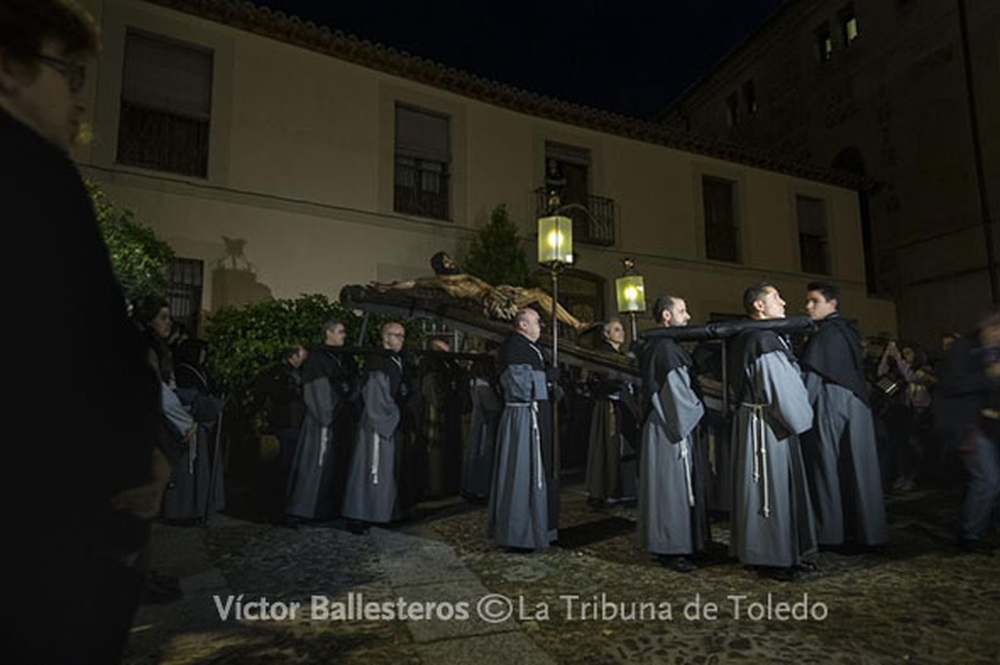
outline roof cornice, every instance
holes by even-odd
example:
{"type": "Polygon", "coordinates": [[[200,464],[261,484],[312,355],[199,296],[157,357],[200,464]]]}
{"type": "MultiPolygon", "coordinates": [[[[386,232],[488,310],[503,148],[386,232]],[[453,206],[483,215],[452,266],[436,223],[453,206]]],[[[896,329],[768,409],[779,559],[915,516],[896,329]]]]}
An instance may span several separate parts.
{"type": "Polygon", "coordinates": [[[249,2],[237,0],[144,0],[150,3],[223,24],[227,26],[328,55],[342,60],[517,112],[596,131],[853,189],[867,189],[873,184],[870,180],[848,173],[797,162],[765,150],[694,135],[658,124],[541,95],[487,79],[336,30],[249,2]]]}

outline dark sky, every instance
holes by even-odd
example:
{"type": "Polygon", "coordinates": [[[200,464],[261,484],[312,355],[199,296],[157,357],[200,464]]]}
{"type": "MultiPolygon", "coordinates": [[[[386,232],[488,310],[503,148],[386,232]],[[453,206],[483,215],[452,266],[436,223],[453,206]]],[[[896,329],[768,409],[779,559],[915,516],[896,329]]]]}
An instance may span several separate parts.
{"type": "Polygon", "coordinates": [[[490,0],[254,0],[258,3],[376,42],[526,90],[642,118],[650,118],[784,4],[785,0],[590,0],[549,0],[497,2],[490,0]]]}

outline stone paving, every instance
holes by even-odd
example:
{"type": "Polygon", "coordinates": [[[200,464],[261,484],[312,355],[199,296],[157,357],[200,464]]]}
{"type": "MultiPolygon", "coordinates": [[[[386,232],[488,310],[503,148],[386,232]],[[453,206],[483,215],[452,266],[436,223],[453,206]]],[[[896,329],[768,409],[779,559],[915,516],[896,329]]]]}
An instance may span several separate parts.
{"type": "MultiPolygon", "coordinates": [[[[129,663],[477,663],[640,663],[644,664],[801,663],[1000,663],[1000,557],[958,554],[949,528],[960,497],[953,491],[924,491],[889,501],[891,545],[884,554],[843,555],[825,552],[818,556],[819,571],[793,584],[765,580],[725,557],[724,546],[697,572],[684,576],[665,569],[634,545],[634,509],[627,506],[593,509],[576,485],[563,491],[560,546],[529,555],[502,551],[485,538],[485,509],[456,499],[421,505],[415,518],[392,529],[373,528],[358,536],[331,525],[293,528],[218,516],[205,528],[158,525],[154,533],[153,567],[182,577],[185,598],[167,605],[144,606],[137,615],[125,660],[129,663]],[[230,595],[243,594],[243,604],[264,597],[271,603],[303,603],[296,617],[257,621],[219,618],[230,595]],[[338,620],[328,610],[358,602],[394,604],[400,598],[431,615],[406,621],[369,618],[338,620]],[[511,600],[512,615],[507,621],[490,622],[509,608],[496,593],[511,600]],[[315,608],[309,606],[312,596],[327,597],[315,608]]],[[[713,526],[713,539],[724,544],[728,535],[723,521],[713,526]]]]}

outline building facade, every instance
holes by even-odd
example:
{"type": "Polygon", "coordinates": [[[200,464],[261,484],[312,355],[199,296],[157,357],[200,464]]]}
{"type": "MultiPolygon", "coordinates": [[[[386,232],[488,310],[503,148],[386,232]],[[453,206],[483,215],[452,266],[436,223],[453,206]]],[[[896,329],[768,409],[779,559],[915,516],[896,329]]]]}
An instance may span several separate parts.
{"type": "Polygon", "coordinates": [[[869,294],[896,300],[902,335],[930,344],[944,331],[972,329],[979,314],[999,301],[996,252],[1000,245],[996,224],[1000,217],[1000,3],[990,0],[792,0],[726,57],[709,74],[682,94],[665,113],[664,122],[669,126],[772,151],[800,161],[847,170],[873,179],[872,187],[861,194],[861,206],[869,294]]]}
{"type": "Polygon", "coordinates": [[[622,273],[621,259],[634,256],[651,296],[662,289],[686,297],[696,322],[740,312],[741,293],[748,284],[766,279],[779,285],[790,304],[789,314],[800,313],[813,254],[824,257],[824,272],[844,285],[849,312],[871,333],[896,329],[893,304],[866,297],[858,189],[862,179],[687,137],[664,128],[530,94],[239,2],[212,0],[88,0],[102,30],[103,50],[83,95],[95,139],[75,155],[84,175],[97,181],[113,201],[130,208],[175,249],[176,312],[186,297],[202,313],[265,298],[321,293],[335,298],[343,285],[408,278],[429,273],[428,257],[442,248],[460,255],[500,203],[522,231],[528,256],[533,258],[535,219],[545,208],[544,192],[555,189],[590,212],[573,218],[578,260],[559,292],[584,319],[612,314],[614,278],[622,273]],[[798,244],[802,219],[815,231],[820,249],[805,257],[798,244]]]}

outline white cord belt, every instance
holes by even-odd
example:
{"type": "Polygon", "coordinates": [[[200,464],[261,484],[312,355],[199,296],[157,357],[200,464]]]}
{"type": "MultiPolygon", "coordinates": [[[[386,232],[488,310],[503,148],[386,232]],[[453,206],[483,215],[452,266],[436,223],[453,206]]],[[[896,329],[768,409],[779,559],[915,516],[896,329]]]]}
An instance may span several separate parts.
{"type": "Polygon", "coordinates": [[[764,416],[764,409],[769,405],[748,403],[744,402],[740,405],[751,410],[751,433],[753,452],[753,479],[755,483],[762,482],[762,511],[765,518],[769,517],[770,513],[766,438],[766,422],[764,416]]]}
{"type": "Polygon", "coordinates": [[[194,471],[195,461],[197,457],[197,447],[198,433],[196,432],[194,436],[190,437],[188,444],[189,450],[188,468],[189,474],[193,475],[194,471]]]}
{"type": "Polygon", "coordinates": [[[321,428],[321,446],[318,458],[318,466],[322,467],[325,457],[328,445],[329,431],[328,427],[325,426],[321,428]]]}
{"type": "Polygon", "coordinates": [[[541,454],[541,448],[540,429],[538,421],[538,405],[536,400],[529,402],[505,402],[506,406],[517,408],[530,408],[532,420],[532,440],[534,445],[536,458],[536,485],[538,489],[543,489],[543,481],[544,469],[541,454]]]}
{"type": "Polygon", "coordinates": [[[379,434],[375,432],[372,440],[373,442],[371,460],[371,467],[370,471],[373,484],[377,485],[379,481],[379,472],[380,438],[379,434]]]}
{"type": "Polygon", "coordinates": [[[689,438],[686,437],[680,441],[680,456],[684,466],[686,486],[688,498],[689,506],[693,507],[695,504],[692,482],[692,473],[690,457],[690,449],[689,438]]]}

